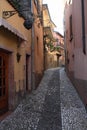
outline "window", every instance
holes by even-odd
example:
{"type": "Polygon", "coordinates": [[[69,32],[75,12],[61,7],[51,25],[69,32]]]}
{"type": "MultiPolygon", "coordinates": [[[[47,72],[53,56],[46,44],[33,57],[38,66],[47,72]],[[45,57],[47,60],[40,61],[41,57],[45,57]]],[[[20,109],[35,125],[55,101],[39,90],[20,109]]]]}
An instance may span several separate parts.
{"type": "Polygon", "coordinates": [[[39,39],[37,35],[37,55],[39,55],[39,39]]]}
{"type": "Polygon", "coordinates": [[[86,54],[86,49],[85,36],[85,9],[84,0],[81,0],[82,12],[81,16],[82,14],[82,36],[83,48],[83,53],[86,54]]]}
{"type": "Polygon", "coordinates": [[[73,3],[71,2],[74,0],[67,0],[67,4],[69,5],[73,3]]]}
{"type": "Polygon", "coordinates": [[[72,4],[72,0],[69,0],[69,4],[72,4]]]}
{"type": "Polygon", "coordinates": [[[73,37],[72,24],[72,15],[71,15],[69,20],[70,26],[70,41],[72,41],[73,37]]]}

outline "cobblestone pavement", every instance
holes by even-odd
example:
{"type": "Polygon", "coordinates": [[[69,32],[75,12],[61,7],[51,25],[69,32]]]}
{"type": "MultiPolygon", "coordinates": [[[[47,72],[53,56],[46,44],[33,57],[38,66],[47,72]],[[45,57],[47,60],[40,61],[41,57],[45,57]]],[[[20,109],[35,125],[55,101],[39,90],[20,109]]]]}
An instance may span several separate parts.
{"type": "Polygon", "coordinates": [[[46,71],[45,70],[44,76],[37,90],[35,90],[22,101],[14,112],[4,120],[1,122],[0,123],[0,130],[87,130],[87,114],[83,104],[80,99],[77,93],[67,76],[63,68],[57,68],[53,69],[50,69],[46,71]]]}
{"type": "Polygon", "coordinates": [[[66,75],[66,74],[62,68],[60,71],[60,93],[61,105],[61,109],[62,125],[62,130],[87,130],[87,114],[84,106],[77,93],[70,81],[66,75]]]}

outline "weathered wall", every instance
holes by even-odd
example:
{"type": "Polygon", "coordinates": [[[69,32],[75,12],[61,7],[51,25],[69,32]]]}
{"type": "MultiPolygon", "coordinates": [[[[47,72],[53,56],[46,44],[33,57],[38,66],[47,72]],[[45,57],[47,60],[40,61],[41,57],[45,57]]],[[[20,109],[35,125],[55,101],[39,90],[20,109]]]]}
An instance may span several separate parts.
{"type": "MultiPolygon", "coordinates": [[[[34,23],[34,62],[35,76],[35,82],[36,86],[35,84],[36,88],[41,80],[43,73],[44,68],[43,67],[43,27],[41,21],[40,22],[39,18],[37,18],[34,23]]],[[[37,14],[37,10],[35,6],[35,5],[32,6],[34,7],[33,10],[34,14],[37,14]]]]}
{"type": "MultiPolygon", "coordinates": [[[[9,52],[9,109],[12,109],[21,99],[21,98],[26,91],[26,55],[31,53],[31,30],[29,30],[25,29],[23,25],[24,21],[24,19],[23,18],[18,16],[18,13],[12,16],[7,19],[6,18],[7,23],[13,27],[15,31],[17,31],[24,36],[26,40],[22,41],[20,41],[20,39],[16,34],[15,36],[14,32],[10,31],[4,27],[0,27],[0,48],[9,52]],[[17,61],[17,52],[20,53],[21,57],[19,63],[17,61]],[[12,75],[11,73],[12,71],[12,75]],[[20,96],[20,100],[19,98],[20,96]]],[[[10,11],[15,9],[5,0],[4,1],[0,1],[0,17],[2,17],[2,11],[10,11]]],[[[29,67],[29,69],[29,76],[32,76],[30,75],[31,71],[29,67]]],[[[29,85],[30,85],[30,77],[29,79],[29,85]]],[[[30,86],[28,86],[28,87],[32,87],[30,86]]],[[[30,62],[29,65],[31,64],[30,62]]]]}
{"type": "MultiPolygon", "coordinates": [[[[83,48],[83,42],[82,25],[82,11],[81,0],[73,0],[72,5],[67,5],[65,8],[65,37],[66,53],[66,60],[68,60],[69,60],[67,64],[67,61],[66,61],[66,65],[68,74],[70,77],[72,81],[76,87],[76,88],[82,99],[85,105],[87,104],[87,87],[86,89],[87,83],[87,57],[85,53],[84,55],[83,48]],[[69,24],[69,16],[72,15],[72,24],[73,34],[73,38],[71,42],[69,40],[69,36],[70,34],[69,29],[70,31],[69,24]]],[[[86,44],[85,48],[87,54],[87,18],[86,14],[87,10],[86,5],[87,7],[87,1],[84,1],[84,9],[85,25],[85,37],[84,35],[85,41],[85,46],[86,44]]]]}

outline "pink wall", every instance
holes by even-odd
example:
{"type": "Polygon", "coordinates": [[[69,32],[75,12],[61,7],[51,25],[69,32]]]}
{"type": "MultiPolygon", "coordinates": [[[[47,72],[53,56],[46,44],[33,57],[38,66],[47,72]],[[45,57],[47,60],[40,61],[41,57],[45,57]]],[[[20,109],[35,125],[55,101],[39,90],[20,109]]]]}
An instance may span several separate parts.
{"type": "MultiPolygon", "coordinates": [[[[87,80],[87,56],[85,55],[84,55],[82,47],[83,42],[82,44],[82,21],[81,6],[81,0],[76,0],[76,1],[74,0],[73,3],[73,9],[72,13],[73,17],[73,29],[74,37],[75,47],[74,51],[75,57],[74,65],[75,63],[74,67],[75,73],[75,78],[86,80],[87,80]]],[[[87,21],[86,23],[87,19],[86,13],[87,11],[87,6],[86,8],[87,4],[87,1],[84,1],[85,9],[85,21],[86,25],[85,23],[86,26],[85,31],[86,31],[85,35],[87,36],[87,21]]],[[[86,40],[87,42],[87,37],[86,40]]],[[[87,52],[87,49],[86,50],[87,52]]]]}
{"type": "MultiPolygon", "coordinates": [[[[68,52],[69,63],[68,67],[69,71],[74,71],[74,74],[75,78],[80,79],[87,80],[87,56],[85,55],[84,55],[82,47],[82,20],[81,5],[81,0],[73,0],[73,1],[72,5],[66,5],[65,8],[65,25],[66,41],[65,39],[66,45],[66,49],[68,52]],[[69,18],[71,14],[72,16],[72,23],[73,35],[73,39],[74,40],[70,41],[70,29],[69,18]],[[74,59],[73,57],[74,54],[74,59]]],[[[86,40],[86,45],[87,43],[87,16],[86,14],[87,10],[86,5],[87,7],[87,1],[83,1],[85,2],[84,6],[85,4],[85,28],[86,34],[85,32],[86,40]]],[[[86,46],[86,53],[87,51],[87,44],[86,46]]]]}
{"type": "Polygon", "coordinates": [[[66,60],[67,62],[69,58],[69,62],[70,63],[66,62],[66,69],[68,74],[70,78],[77,90],[81,98],[86,106],[87,108],[87,0],[84,0],[84,16],[83,20],[85,17],[85,46],[86,44],[85,48],[86,54],[84,53],[83,48],[83,35],[82,28],[83,30],[82,25],[82,6],[81,2],[83,2],[80,0],[73,0],[71,5],[69,5],[69,4],[65,6],[65,48],[67,53],[68,51],[68,56],[66,52],[66,60]],[[72,16],[72,26],[73,38],[70,42],[70,25],[69,20],[71,14],[72,16]]]}
{"type": "Polygon", "coordinates": [[[72,14],[72,5],[66,5],[65,8],[65,38],[66,36],[65,41],[66,45],[65,43],[65,48],[67,56],[67,58],[69,61],[68,67],[69,71],[74,71],[74,65],[73,61],[74,63],[73,59],[73,55],[74,51],[73,53],[74,47],[74,40],[70,41],[70,26],[69,19],[72,14]]]}

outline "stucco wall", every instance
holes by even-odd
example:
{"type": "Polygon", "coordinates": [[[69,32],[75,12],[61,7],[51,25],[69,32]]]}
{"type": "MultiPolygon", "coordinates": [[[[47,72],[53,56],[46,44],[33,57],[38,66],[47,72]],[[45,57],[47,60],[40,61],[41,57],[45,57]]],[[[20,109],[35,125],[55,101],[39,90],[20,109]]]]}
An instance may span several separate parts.
{"type": "MultiPolygon", "coordinates": [[[[81,0],[76,0],[78,1],[74,1],[73,4],[73,14],[74,22],[73,24],[74,28],[74,32],[75,46],[75,63],[74,61],[75,65],[75,69],[74,67],[75,71],[75,77],[79,79],[86,80],[87,80],[87,66],[86,68],[87,62],[87,57],[85,54],[84,56],[83,50],[82,43],[83,45],[82,38],[82,16],[81,9],[82,11],[81,6],[81,0]],[[78,3],[78,7],[77,5],[78,3]]],[[[87,51],[87,23],[86,25],[87,18],[86,14],[87,10],[86,6],[87,2],[85,1],[84,0],[85,10],[85,36],[86,40],[85,38],[86,44],[86,53],[87,51]]]]}
{"type": "MultiPolygon", "coordinates": [[[[31,35],[31,30],[24,29],[26,28],[23,26],[24,19],[21,17],[20,18],[17,12],[16,14],[12,16],[5,20],[9,23],[20,32],[26,37],[27,41],[31,43],[31,36],[30,33],[31,35]]],[[[0,15],[2,18],[2,12],[5,11],[11,11],[15,10],[10,3],[5,0],[4,1],[0,1],[0,10],[1,10],[0,15]]]]}
{"type": "MultiPolygon", "coordinates": [[[[66,5],[65,8],[65,43],[66,57],[66,61],[68,68],[69,71],[74,71],[74,61],[73,57],[74,53],[74,40],[73,38],[71,42],[70,39],[70,17],[72,14],[72,5],[66,5]]],[[[72,17],[72,22],[73,20],[73,15],[72,17]]]]}
{"type": "MultiPolygon", "coordinates": [[[[35,22],[34,23],[34,31],[33,29],[34,33],[34,42],[33,40],[34,44],[34,51],[33,49],[34,53],[34,67],[35,79],[36,87],[37,87],[42,77],[44,68],[43,65],[43,28],[42,24],[39,19],[40,18],[36,18],[35,22]]],[[[34,4],[33,2],[33,10],[34,14],[37,14],[37,10],[35,5],[34,4]]]]}
{"type": "MultiPolygon", "coordinates": [[[[17,45],[21,44],[20,43],[19,37],[18,39],[17,36],[15,41],[15,36],[13,36],[10,34],[12,33],[8,33],[7,31],[7,35],[8,34],[5,38],[3,33],[2,40],[3,41],[5,42],[3,44],[6,44],[4,45],[6,48],[10,48],[13,49],[15,57],[14,58],[14,69],[15,69],[14,71],[15,75],[14,77],[17,83],[20,80],[18,79],[23,80],[25,75],[24,76],[24,71],[23,73],[26,63],[25,64],[26,60],[26,53],[29,53],[30,55],[31,51],[31,30],[24,29],[26,28],[23,26],[24,20],[22,17],[19,17],[18,13],[12,16],[5,20],[10,24],[10,25],[19,31],[19,33],[20,33],[27,39],[24,41],[22,41],[22,43],[20,47],[18,48],[17,49],[17,45]],[[19,63],[16,62],[16,54],[18,51],[21,55],[21,59],[19,63]],[[10,37],[9,35],[10,35],[11,35],[10,37]]],[[[2,11],[11,11],[15,10],[10,3],[5,0],[4,1],[0,1],[0,15],[2,18],[2,11]]],[[[19,88],[17,86],[17,92],[19,88]]],[[[2,45],[2,41],[1,44],[2,45]]]]}
{"type": "MultiPolygon", "coordinates": [[[[19,89],[19,86],[18,81],[20,80],[24,80],[24,69],[23,69],[25,62],[25,57],[24,59],[25,55],[22,53],[24,53],[22,49],[19,50],[17,47],[17,44],[18,40],[16,36],[15,36],[10,32],[3,28],[1,29],[0,30],[0,48],[5,49],[3,50],[8,50],[8,51],[13,53],[13,57],[14,67],[14,80],[16,83],[16,91],[20,90],[19,89]],[[17,52],[19,52],[20,50],[21,58],[21,59],[19,63],[17,61],[17,57],[16,56],[17,52]]],[[[20,86],[23,88],[23,85],[20,86]]]]}
{"type": "Polygon", "coordinates": [[[87,110],[87,14],[86,16],[87,8],[87,1],[84,1],[84,9],[85,25],[85,37],[84,35],[85,41],[85,43],[86,47],[85,45],[86,55],[83,51],[83,42],[82,25],[82,11],[81,0],[73,0],[72,4],[73,5],[68,5],[65,9],[65,29],[66,33],[65,38],[66,47],[66,51],[68,51],[68,56],[66,52],[66,58],[69,58],[70,62],[68,65],[67,63],[68,73],[68,74],[70,78],[74,84],[78,92],[84,103],[86,107],[87,110]],[[69,22],[69,17],[72,13],[72,20],[73,34],[73,38],[71,43],[69,40],[69,25],[68,20],[69,22]],[[73,59],[71,58],[72,54],[74,54],[73,57],[73,59]],[[72,6],[72,10],[71,12],[71,7],[72,6]],[[71,70],[72,66],[73,65],[73,70],[72,68],[71,70]],[[71,63],[72,63],[73,63],[72,65],[71,63]]]}
{"type": "Polygon", "coordinates": [[[58,67],[59,64],[58,59],[58,58],[55,52],[51,53],[50,52],[46,52],[45,55],[45,69],[53,68],[58,67]]]}
{"type": "MultiPolygon", "coordinates": [[[[14,34],[14,32],[8,30],[11,30],[4,27],[0,27],[0,49],[2,49],[9,52],[9,102],[9,109],[11,109],[21,100],[21,96],[23,96],[19,93],[22,92],[24,93],[26,90],[26,55],[30,55],[31,53],[31,29],[29,30],[25,29],[23,25],[24,21],[24,19],[23,18],[18,16],[18,13],[12,16],[7,19],[5,19],[8,24],[12,26],[12,27],[25,37],[26,40],[21,39],[21,38],[14,34]],[[19,62],[17,62],[17,52],[20,53],[21,57],[19,62]],[[19,98],[20,96],[20,100],[19,98]]],[[[1,1],[0,2],[0,16],[2,19],[2,12],[5,11],[11,11],[15,10],[10,3],[9,3],[5,0],[1,1]]],[[[29,81],[29,85],[32,85],[30,83],[31,78],[30,71],[31,73],[31,68],[29,68],[29,75],[28,79],[29,81]]],[[[31,64],[30,62],[29,65],[31,64]]],[[[30,87],[32,86],[28,86],[30,87]]]]}

